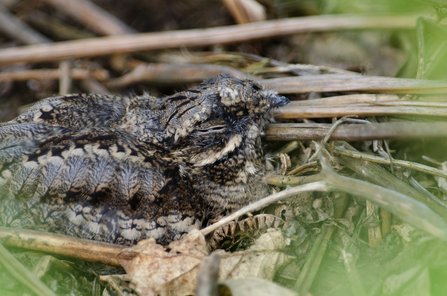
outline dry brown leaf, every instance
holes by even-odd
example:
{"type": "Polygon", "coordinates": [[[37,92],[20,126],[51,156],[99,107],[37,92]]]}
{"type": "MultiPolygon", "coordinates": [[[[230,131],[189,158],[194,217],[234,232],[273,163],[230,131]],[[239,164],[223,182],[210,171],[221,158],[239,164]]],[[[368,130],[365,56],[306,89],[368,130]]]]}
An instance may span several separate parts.
{"type": "Polygon", "coordinates": [[[262,234],[249,249],[232,253],[228,253],[221,250],[216,251],[221,257],[221,268],[219,276],[220,279],[231,279],[254,278],[273,279],[276,272],[280,267],[288,263],[294,258],[279,251],[285,248],[286,244],[281,231],[276,229],[268,229],[266,233],[262,234]]]}
{"type": "MultiPolygon", "coordinates": [[[[118,255],[118,259],[127,272],[131,279],[131,287],[142,296],[151,295],[193,295],[197,284],[197,272],[200,264],[208,254],[205,238],[198,230],[194,230],[182,240],[173,242],[167,247],[160,246],[152,239],[142,241],[135,246],[125,249],[118,255]]],[[[272,280],[278,269],[294,258],[279,251],[285,248],[286,244],[281,231],[276,229],[268,229],[266,233],[262,234],[248,250],[231,253],[220,250],[216,251],[221,257],[220,279],[260,278],[272,280]]]]}
{"type": "Polygon", "coordinates": [[[189,295],[194,294],[196,283],[196,274],[200,263],[208,254],[205,240],[203,235],[197,230],[193,230],[183,240],[172,242],[169,246],[165,247],[156,244],[154,239],[150,239],[142,241],[135,246],[123,250],[118,256],[119,261],[131,277],[131,285],[141,296],[152,295],[189,295]]]}

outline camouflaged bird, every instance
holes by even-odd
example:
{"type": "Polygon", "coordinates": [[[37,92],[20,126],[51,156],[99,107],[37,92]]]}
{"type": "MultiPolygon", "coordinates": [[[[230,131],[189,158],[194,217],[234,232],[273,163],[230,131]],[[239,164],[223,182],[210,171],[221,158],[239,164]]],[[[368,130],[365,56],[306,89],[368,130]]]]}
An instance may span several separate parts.
{"type": "Polygon", "coordinates": [[[113,243],[130,245],[151,236],[164,245],[180,238],[194,228],[200,228],[203,223],[267,195],[268,189],[264,179],[267,170],[261,147],[261,136],[269,109],[286,105],[289,100],[251,80],[241,80],[225,73],[206,81],[194,88],[163,99],[158,99],[147,95],[129,98],[118,96],[72,94],[44,99],[15,119],[0,125],[0,225],[48,231],[113,243]]]}

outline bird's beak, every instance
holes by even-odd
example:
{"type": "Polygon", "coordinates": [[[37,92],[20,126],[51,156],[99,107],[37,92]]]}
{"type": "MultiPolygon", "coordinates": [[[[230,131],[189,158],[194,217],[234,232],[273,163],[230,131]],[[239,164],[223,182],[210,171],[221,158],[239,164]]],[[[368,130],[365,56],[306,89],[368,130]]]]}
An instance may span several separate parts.
{"type": "Polygon", "coordinates": [[[271,104],[270,104],[273,108],[277,107],[281,107],[286,105],[290,103],[290,100],[284,96],[276,95],[271,98],[271,104]]]}

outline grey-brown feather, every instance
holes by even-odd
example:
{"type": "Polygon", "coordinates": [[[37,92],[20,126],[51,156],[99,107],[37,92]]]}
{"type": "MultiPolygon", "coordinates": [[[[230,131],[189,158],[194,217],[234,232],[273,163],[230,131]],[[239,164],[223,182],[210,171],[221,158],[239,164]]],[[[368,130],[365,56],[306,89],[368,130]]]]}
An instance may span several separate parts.
{"type": "Polygon", "coordinates": [[[241,80],[226,74],[221,74],[191,89],[163,99],[158,99],[147,95],[129,98],[116,96],[90,95],[72,95],[55,97],[43,100],[12,121],[0,125],[0,225],[44,230],[119,244],[133,244],[142,239],[152,237],[164,244],[180,238],[193,228],[199,228],[204,222],[263,197],[268,193],[265,177],[267,170],[261,148],[260,138],[269,109],[287,104],[288,100],[250,80],[241,80]]]}

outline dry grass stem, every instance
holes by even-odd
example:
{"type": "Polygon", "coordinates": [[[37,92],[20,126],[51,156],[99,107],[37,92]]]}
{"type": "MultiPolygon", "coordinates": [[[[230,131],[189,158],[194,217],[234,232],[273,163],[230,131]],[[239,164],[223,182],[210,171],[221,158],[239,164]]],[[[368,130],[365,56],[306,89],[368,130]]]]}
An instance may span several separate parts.
{"type": "Polygon", "coordinates": [[[447,82],[440,80],[427,80],[409,79],[386,77],[357,75],[347,74],[325,74],[321,75],[314,75],[280,78],[261,80],[264,85],[276,90],[280,93],[284,94],[295,93],[320,92],[347,91],[360,91],[371,92],[394,93],[429,94],[442,94],[447,93],[447,82]]]}
{"type": "Polygon", "coordinates": [[[111,93],[109,90],[96,80],[92,78],[88,78],[80,81],[80,85],[81,85],[83,89],[87,90],[87,92],[92,93],[103,94],[108,95],[112,95],[112,91],[111,93]]]}
{"type": "MultiPolygon", "coordinates": [[[[39,69],[34,70],[12,71],[0,72],[0,81],[14,81],[37,80],[56,80],[60,78],[60,74],[59,69],[49,69],[45,70],[39,69]]],[[[87,79],[91,77],[97,80],[102,81],[106,80],[110,77],[108,71],[100,69],[91,70],[75,68],[71,70],[71,75],[72,79],[79,80],[87,79]]]]}
{"type": "MultiPolygon", "coordinates": [[[[385,139],[409,139],[432,138],[447,137],[447,123],[443,122],[434,122],[430,123],[416,122],[382,122],[384,123],[361,124],[339,125],[328,140],[359,141],[385,139]]],[[[321,140],[326,136],[332,125],[333,124],[309,123],[277,123],[267,125],[265,132],[266,140],[271,141],[306,140],[321,140]]]]}
{"type": "Polygon", "coordinates": [[[135,30],[129,27],[118,19],[93,3],[88,0],[72,0],[68,1],[62,0],[43,0],[66,14],[71,16],[85,26],[102,35],[118,35],[131,34],[136,32],[135,30]]]}
{"type": "Polygon", "coordinates": [[[114,79],[107,83],[107,86],[112,88],[125,87],[135,83],[145,81],[145,82],[162,83],[184,83],[201,82],[221,73],[228,73],[238,77],[247,77],[247,75],[233,68],[224,66],[214,65],[183,65],[161,64],[153,64],[141,63],[132,70],[132,71],[116,79],[114,79]]]}
{"type": "Polygon", "coordinates": [[[314,174],[314,175],[296,177],[292,176],[272,175],[268,176],[267,181],[269,185],[277,186],[280,187],[293,186],[297,186],[314,182],[317,182],[322,180],[322,175],[318,174],[314,174]]]}
{"type": "Polygon", "coordinates": [[[4,49],[0,50],[0,64],[8,64],[20,62],[32,63],[46,61],[52,61],[70,58],[79,58],[148,50],[175,48],[184,46],[189,47],[241,42],[258,39],[308,32],[314,32],[356,29],[393,29],[414,28],[417,16],[361,16],[339,15],[323,15],[267,21],[234,26],[229,26],[206,29],[199,29],[114,36],[83,40],[62,42],[44,45],[36,45],[4,49]]]}
{"type": "Polygon", "coordinates": [[[398,95],[388,94],[350,94],[352,95],[347,95],[327,97],[310,100],[305,100],[293,101],[292,104],[296,106],[314,106],[337,105],[349,104],[362,103],[370,103],[393,102],[402,101],[398,95]]]}
{"type": "Polygon", "coordinates": [[[72,84],[71,67],[70,61],[66,60],[68,61],[63,61],[60,63],[59,70],[60,77],[59,78],[59,94],[64,95],[70,93],[71,88],[72,84]]]}
{"type": "Polygon", "coordinates": [[[351,115],[356,115],[360,117],[375,116],[403,115],[420,116],[447,117],[447,108],[428,107],[408,106],[372,106],[369,104],[362,104],[342,106],[328,106],[318,107],[314,106],[310,107],[300,107],[288,104],[292,106],[283,107],[273,111],[275,117],[287,119],[290,118],[326,118],[339,117],[351,115]]]}
{"type": "Polygon", "coordinates": [[[12,38],[24,44],[29,44],[27,45],[35,44],[48,43],[52,41],[38,32],[33,29],[10,13],[0,2],[0,31],[12,38]]]}
{"type": "MultiPolygon", "coordinates": [[[[447,178],[447,172],[442,170],[437,169],[429,166],[413,162],[401,160],[393,159],[393,163],[397,166],[414,170],[433,175],[445,178],[447,178]]],[[[347,150],[339,147],[334,147],[334,153],[354,158],[388,165],[390,164],[390,160],[382,157],[354,151],[347,150]]]]}
{"type": "Polygon", "coordinates": [[[290,197],[304,192],[319,191],[325,191],[326,187],[323,181],[315,182],[294,187],[287,189],[271,195],[255,202],[244,207],[221,219],[217,222],[201,230],[202,234],[205,235],[209,234],[213,231],[225,224],[230,222],[245,214],[249,213],[262,208],[272,203],[288,197],[290,197]]]}
{"type": "Polygon", "coordinates": [[[302,174],[309,171],[317,171],[318,169],[318,164],[316,161],[312,161],[312,162],[307,163],[296,168],[290,171],[285,175],[287,176],[294,175],[299,173],[302,174]]]}
{"type": "Polygon", "coordinates": [[[259,69],[254,72],[257,74],[280,73],[287,73],[291,72],[300,75],[309,75],[332,74],[341,74],[358,75],[362,75],[359,73],[333,67],[312,65],[306,64],[288,64],[284,63],[285,65],[273,67],[263,68],[265,69],[259,69]]]}
{"type": "Polygon", "coordinates": [[[53,15],[49,15],[41,11],[33,11],[33,14],[27,14],[23,16],[23,20],[37,29],[47,32],[55,39],[66,40],[92,38],[97,36],[92,32],[80,29],[76,27],[61,21],[53,15]]]}
{"type": "MultiPolygon", "coordinates": [[[[447,93],[447,83],[443,81],[409,79],[369,76],[353,74],[324,74],[320,75],[311,75],[271,79],[256,79],[262,84],[283,94],[292,93],[345,91],[362,91],[392,93],[405,93],[432,94],[447,93]]],[[[205,64],[199,65],[152,64],[140,63],[133,71],[108,83],[112,87],[122,87],[139,82],[160,82],[181,83],[200,82],[222,72],[228,73],[238,77],[255,78],[231,67],[205,64]]],[[[305,101],[299,101],[291,104],[285,109],[297,106],[318,106],[332,104],[359,103],[367,103],[388,106],[406,105],[411,106],[447,106],[447,104],[437,102],[425,103],[402,101],[395,95],[379,95],[358,94],[305,101]]]]}
{"type": "Polygon", "coordinates": [[[0,227],[0,239],[7,238],[3,245],[13,247],[17,247],[56,254],[79,259],[94,262],[100,262],[104,264],[115,266],[121,266],[116,258],[117,255],[125,246],[110,244],[91,240],[81,239],[73,237],[45,232],[22,229],[17,229],[4,227],[0,227]]]}

